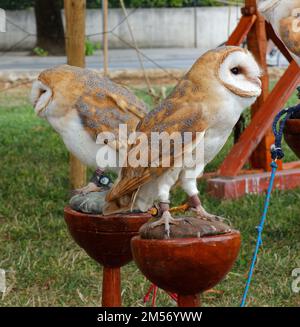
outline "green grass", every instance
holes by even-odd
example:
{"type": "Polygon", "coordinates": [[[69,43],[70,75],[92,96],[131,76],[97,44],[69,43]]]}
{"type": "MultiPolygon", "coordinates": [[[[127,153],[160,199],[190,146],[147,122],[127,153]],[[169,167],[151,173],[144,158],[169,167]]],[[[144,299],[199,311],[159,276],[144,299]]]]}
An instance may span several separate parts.
{"type": "MultiPolygon", "coordinates": [[[[0,147],[0,268],[7,270],[7,292],[0,296],[0,306],[99,306],[101,299],[101,268],[78,247],[69,235],[63,219],[63,209],[69,199],[68,176],[68,155],[62,142],[46,122],[36,118],[31,107],[26,100],[24,91],[0,93],[0,126],[1,130],[0,147]]],[[[250,291],[249,306],[300,306],[300,296],[291,292],[292,274],[293,269],[300,266],[300,189],[284,192],[275,191],[271,201],[270,211],[264,234],[264,241],[250,291]]],[[[230,218],[233,225],[241,231],[243,242],[238,260],[224,281],[215,288],[222,292],[205,294],[202,298],[204,306],[237,306],[240,301],[256,237],[255,227],[259,222],[264,198],[260,196],[250,195],[236,201],[219,201],[208,197],[204,190],[205,186],[203,181],[200,185],[202,199],[207,210],[230,218]]],[[[132,262],[122,270],[123,301],[125,306],[144,306],[142,299],[149,285],[132,262]]],[[[158,297],[158,306],[174,306],[175,304],[160,290],[158,297]]],[[[230,146],[230,140],[225,148],[215,161],[210,165],[209,170],[215,169],[222,161],[230,146]]],[[[178,204],[186,198],[180,190],[173,192],[173,204],[178,204]]],[[[293,155],[288,151],[288,159],[294,159],[293,155]]]]}

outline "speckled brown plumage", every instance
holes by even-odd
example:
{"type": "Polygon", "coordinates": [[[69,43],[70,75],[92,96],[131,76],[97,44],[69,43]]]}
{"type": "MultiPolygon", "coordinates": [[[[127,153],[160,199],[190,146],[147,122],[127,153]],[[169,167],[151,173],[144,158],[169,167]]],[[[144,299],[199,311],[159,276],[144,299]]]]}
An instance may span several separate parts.
{"type": "MultiPolygon", "coordinates": [[[[150,136],[151,132],[166,132],[170,134],[174,132],[191,132],[195,141],[196,132],[204,131],[209,125],[218,102],[218,95],[214,96],[215,92],[218,88],[219,78],[217,74],[218,68],[229,53],[237,51],[246,51],[236,47],[228,47],[218,49],[210,52],[198,59],[191,69],[178,84],[172,93],[158,106],[146,115],[139,125],[136,131],[145,133],[148,137],[148,141],[149,149],[151,149],[150,142],[151,138],[150,136]]],[[[124,210],[130,208],[131,202],[134,198],[135,192],[143,185],[163,174],[169,167],[162,167],[161,161],[163,153],[158,153],[159,159],[159,167],[151,167],[151,162],[148,163],[148,167],[140,167],[136,168],[128,167],[124,167],[121,172],[118,181],[107,195],[107,201],[110,201],[105,210],[107,214],[114,212],[122,207],[121,202],[123,197],[126,197],[128,203],[124,210]]],[[[175,158],[171,156],[170,161],[172,167],[175,158]]],[[[134,151],[133,145],[129,151],[134,151]]],[[[150,159],[150,150],[148,156],[150,159]]]]}
{"type": "Polygon", "coordinates": [[[54,96],[58,87],[60,91],[65,88],[64,97],[61,96],[56,100],[61,102],[60,110],[64,110],[66,115],[69,110],[76,110],[86,131],[95,139],[99,133],[108,131],[113,133],[117,136],[119,124],[127,124],[128,132],[132,132],[141,119],[145,116],[147,109],[144,103],[137,98],[134,94],[124,87],[116,84],[109,79],[93,71],[67,65],[62,65],[46,70],[40,74],[39,80],[52,88],[54,96]]]}

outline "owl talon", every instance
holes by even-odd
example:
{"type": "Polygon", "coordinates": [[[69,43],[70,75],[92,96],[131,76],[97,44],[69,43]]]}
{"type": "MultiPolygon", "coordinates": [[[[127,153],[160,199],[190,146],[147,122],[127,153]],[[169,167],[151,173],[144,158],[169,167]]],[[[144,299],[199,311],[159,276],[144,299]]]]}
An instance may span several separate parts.
{"type": "Polygon", "coordinates": [[[169,211],[164,211],[160,219],[158,221],[151,223],[150,227],[153,229],[154,228],[163,224],[165,225],[165,231],[164,229],[165,238],[168,239],[170,238],[170,224],[176,225],[180,224],[178,220],[173,218],[170,213],[169,211]]]}
{"type": "Polygon", "coordinates": [[[203,220],[209,221],[212,222],[224,222],[225,218],[220,217],[215,215],[207,214],[208,215],[203,215],[203,213],[197,213],[197,217],[203,220]]]}
{"type": "Polygon", "coordinates": [[[197,215],[197,218],[214,223],[214,222],[218,222],[227,224],[227,225],[231,226],[231,221],[230,223],[229,219],[215,215],[212,215],[208,214],[208,216],[203,216],[203,214],[202,213],[197,215]]]}
{"type": "Polygon", "coordinates": [[[226,219],[222,217],[216,215],[210,214],[205,211],[202,206],[201,207],[193,208],[191,208],[191,211],[194,211],[196,213],[196,217],[206,221],[215,222],[224,222],[226,219]]]}
{"type": "Polygon", "coordinates": [[[225,219],[221,217],[215,215],[211,215],[211,217],[206,217],[206,221],[207,220],[211,222],[217,222],[215,221],[220,222],[224,222],[225,219]]]}
{"type": "Polygon", "coordinates": [[[93,183],[89,183],[88,185],[82,188],[73,190],[72,193],[74,195],[80,194],[81,195],[85,195],[92,192],[100,192],[102,188],[97,186],[97,185],[93,183]]]}

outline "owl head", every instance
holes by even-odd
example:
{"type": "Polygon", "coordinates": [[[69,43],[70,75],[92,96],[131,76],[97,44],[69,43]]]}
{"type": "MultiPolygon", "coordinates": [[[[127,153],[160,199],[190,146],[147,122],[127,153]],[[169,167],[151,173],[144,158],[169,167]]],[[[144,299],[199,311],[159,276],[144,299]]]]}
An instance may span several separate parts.
{"type": "Polygon", "coordinates": [[[64,115],[72,106],[78,98],[83,93],[86,88],[87,73],[83,69],[67,65],[60,65],[42,72],[39,76],[37,80],[33,82],[30,98],[35,110],[36,114],[41,117],[46,117],[58,115],[64,115]]]}
{"type": "Polygon", "coordinates": [[[262,84],[260,79],[262,72],[259,66],[251,53],[246,49],[238,47],[231,47],[221,47],[206,53],[196,62],[188,74],[190,78],[211,96],[219,93],[223,98],[226,97],[233,96],[247,105],[249,105],[255,101],[258,96],[260,96],[262,90],[261,88],[262,84]]]}
{"type": "Polygon", "coordinates": [[[147,108],[143,101],[139,100],[129,89],[115,83],[108,78],[102,76],[97,72],[87,69],[66,65],[60,65],[42,72],[33,84],[30,98],[37,114],[38,115],[47,119],[52,118],[64,117],[69,113],[73,113],[75,109],[85,116],[97,111],[98,115],[101,115],[101,110],[109,108],[118,108],[122,114],[131,116],[131,124],[137,119],[142,119],[147,111],[147,108]]]}

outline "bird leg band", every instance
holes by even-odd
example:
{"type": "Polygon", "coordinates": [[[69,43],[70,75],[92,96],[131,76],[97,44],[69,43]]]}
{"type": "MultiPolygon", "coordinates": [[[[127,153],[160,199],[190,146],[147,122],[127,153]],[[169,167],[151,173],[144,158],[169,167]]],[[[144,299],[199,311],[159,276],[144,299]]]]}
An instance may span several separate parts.
{"type": "Polygon", "coordinates": [[[162,215],[165,211],[169,211],[170,206],[168,202],[160,202],[159,205],[160,212],[162,215]]]}
{"type": "Polygon", "coordinates": [[[95,184],[95,185],[99,187],[108,186],[113,183],[112,182],[110,178],[110,177],[104,174],[104,170],[97,168],[92,177],[90,181],[91,182],[95,184]]]}
{"type": "Polygon", "coordinates": [[[170,208],[169,202],[160,202],[159,204],[155,204],[153,207],[148,210],[148,213],[152,215],[154,217],[160,217],[162,216],[164,212],[169,211],[169,206],[170,208]]]}

